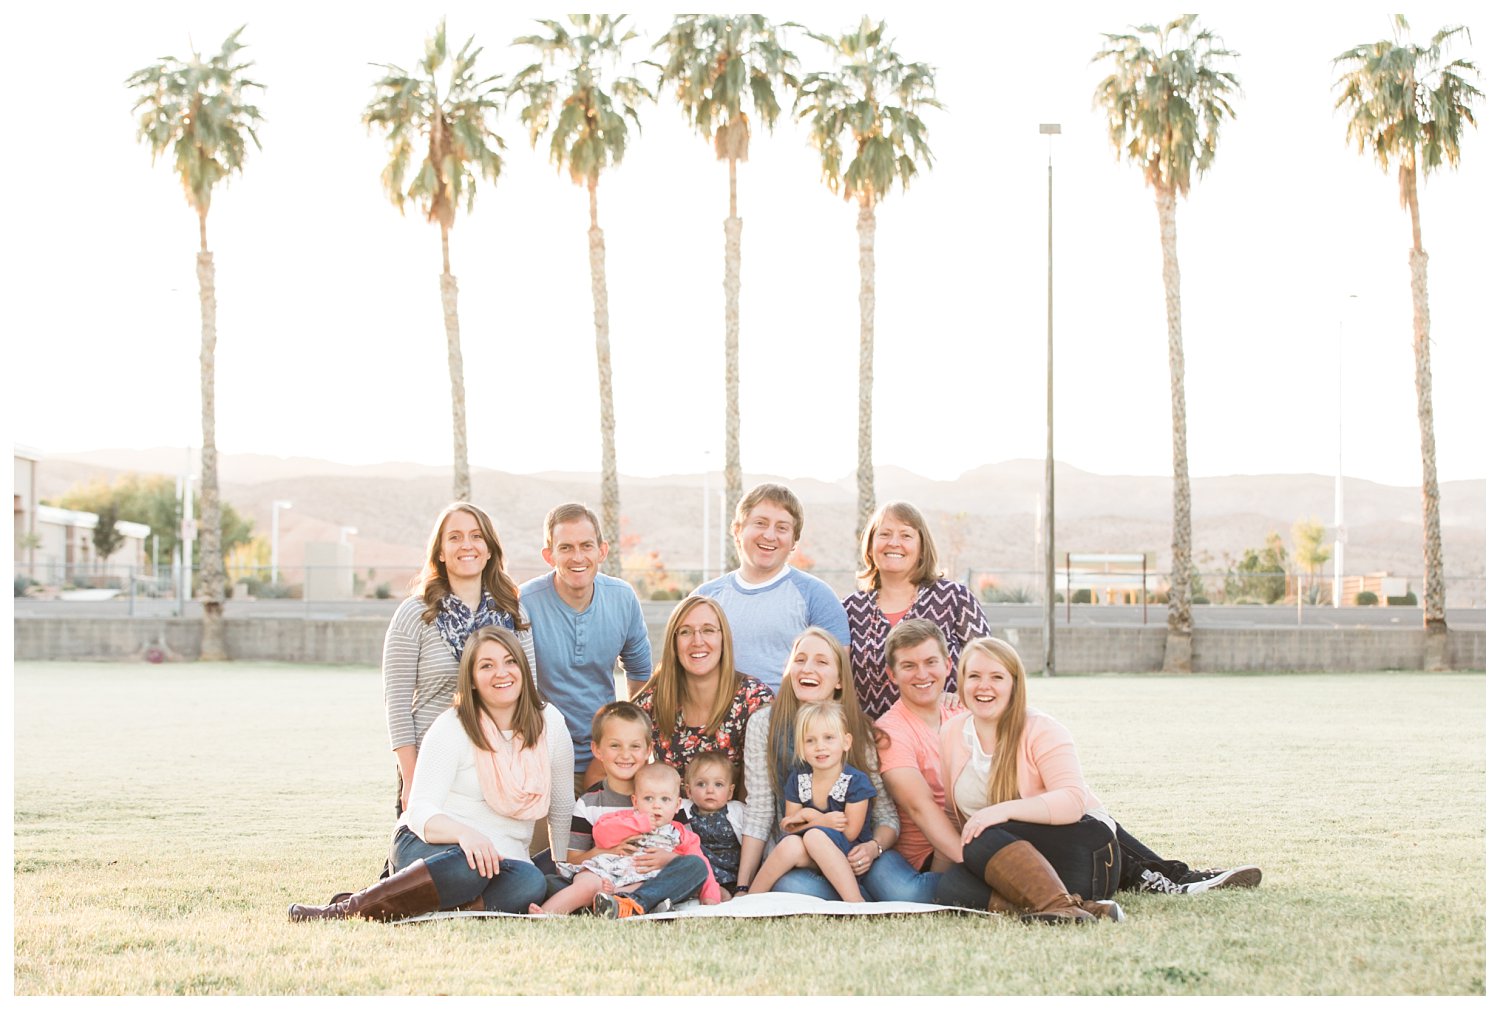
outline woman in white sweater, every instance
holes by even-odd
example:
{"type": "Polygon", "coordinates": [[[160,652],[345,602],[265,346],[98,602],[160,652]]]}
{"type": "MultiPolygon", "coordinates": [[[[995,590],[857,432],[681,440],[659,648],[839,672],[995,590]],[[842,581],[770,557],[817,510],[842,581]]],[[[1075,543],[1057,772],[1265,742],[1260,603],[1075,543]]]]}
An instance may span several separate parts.
{"type": "Polygon", "coordinates": [[[432,723],[418,755],[405,812],[398,822],[391,846],[392,877],[328,906],[291,905],[287,913],[292,920],[357,917],[391,920],[452,908],[523,913],[546,896],[545,878],[528,857],[527,847],[539,819],[549,821],[553,859],[564,859],[573,804],[573,749],[566,725],[557,707],[541,703],[521,641],[507,629],[490,624],[470,633],[459,663],[455,704],[432,723]]]}

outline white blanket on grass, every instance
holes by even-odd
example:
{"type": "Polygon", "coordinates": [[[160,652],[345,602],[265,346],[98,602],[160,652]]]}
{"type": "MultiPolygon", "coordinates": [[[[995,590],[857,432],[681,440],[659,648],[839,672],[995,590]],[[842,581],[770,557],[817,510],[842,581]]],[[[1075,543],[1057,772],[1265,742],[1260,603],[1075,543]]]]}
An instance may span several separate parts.
{"type": "MultiPolygon", "coordinates": [[[[989,912],[943,905],[893,901],[854,903],[826,900],[805,894],[769,892],[743,895],[730,901],[714,905],[702,905],[693,900],[673,907],[671,911],[632,917],[626,921],[656,921],[693,917],[776,917],[802,915],[855,916],[939,913],[943,912],[990,916],[989,912]]],[[[443,911],[415,917],[402,921],[415,922],[464,917],[533,917],[501,912],[475,911],[443,911]]]]}

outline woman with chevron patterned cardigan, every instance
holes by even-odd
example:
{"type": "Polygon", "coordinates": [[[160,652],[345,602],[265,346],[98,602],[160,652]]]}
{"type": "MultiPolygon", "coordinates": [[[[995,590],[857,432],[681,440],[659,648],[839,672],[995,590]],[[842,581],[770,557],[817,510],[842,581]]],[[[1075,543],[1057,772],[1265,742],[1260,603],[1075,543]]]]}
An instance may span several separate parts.
{"type": "Polygon", "coordinates": [[[905,619],[922,618],[932,621],[944,632],[951,661],[945,693],[957,690],[953,674],[961,650],[968,641],[991,633],[978,601],[965,585],[942,578],[928,525],[917,508],[905,501],[890,501],[875,511],[863,535],[862,565],[858,575],[860,590],[842,601],[849,618],[851,638],[849,651],[860,705],[873,721],[886,712],[899,696],[885,669],[884,646],[892,628],[905,619]]]}

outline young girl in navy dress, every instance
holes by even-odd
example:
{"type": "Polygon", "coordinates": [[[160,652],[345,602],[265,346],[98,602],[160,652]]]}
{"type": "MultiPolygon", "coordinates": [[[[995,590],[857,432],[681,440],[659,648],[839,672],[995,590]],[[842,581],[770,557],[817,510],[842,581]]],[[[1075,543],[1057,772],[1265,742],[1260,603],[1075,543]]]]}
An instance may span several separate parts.
{"type": "Polygon", "coordinates": [[[845,902],[864,901],[847,856],[852,846],[869,840],[873,835],[868,806],[877,793],[868,775],[844,761],[853,743],[840,704],[826,701],[804,705],[797,713],[794,740],[799,764],[786,779],[784,790],[786,814],[780,823],[786,835],[776,846],[751,883],[750,893],[766,892],[791,868],[816,866],[845,902]]]}

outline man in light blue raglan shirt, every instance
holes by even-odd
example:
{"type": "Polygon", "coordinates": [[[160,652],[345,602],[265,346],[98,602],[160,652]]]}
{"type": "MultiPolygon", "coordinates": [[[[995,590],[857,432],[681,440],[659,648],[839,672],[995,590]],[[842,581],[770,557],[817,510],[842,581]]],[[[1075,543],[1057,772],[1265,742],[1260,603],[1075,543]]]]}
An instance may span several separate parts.
{"type": "Polygon", "coordinates": [[[569,729],[575,753],[575,796],[583,791],[583,775],[591,759],[590,726],[594,715],[601,706],[616,700],[614,670],[619,658],[630,682],[645,683],[653,667],[646,623],[634,589],[625,581],[600,573],[598,569],[608,552],[596,515],[584,505],[572,503],[553,508],[545,520],[543,558],[554,570],[521,585],[520,598],[532,625],[532,638],[537,658],[537,684],[544,699],[560,708],[569,729]]]}
{"type": "Polygon", "coordinates": [[[767,482],[749,490],[738,503],[732,530],[741,560],[741,568],[702,585],[695,592],[717,601],[725,612],[732,635],[736,670],[758,678],[777,692],[790,650],[796,638],[809,626],[821,626],[847,647],[851,638],[847,616],[842,603],[830,587],[821,580],[789,565],[788,561],[802,534],[803,512],[799,501],[788,487],[767,482]]]}

